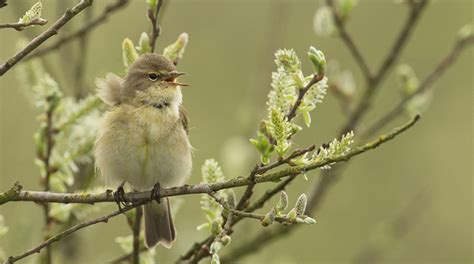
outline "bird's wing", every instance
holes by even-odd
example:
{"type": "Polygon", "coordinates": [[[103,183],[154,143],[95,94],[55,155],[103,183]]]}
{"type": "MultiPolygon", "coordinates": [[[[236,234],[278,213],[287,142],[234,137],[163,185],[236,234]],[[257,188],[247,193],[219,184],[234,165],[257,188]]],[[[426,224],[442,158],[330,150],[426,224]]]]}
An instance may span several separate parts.
{"type": "Polygon", "coordinates": [[[183,126],[183,127],[187,134],[189,134],[189,119],[188,121],[187,113],[185,109],[182,105],[180,105],[179,110],[179,114],[180,120],[183,126]]]}
{"type": "Polygon", "coordinates": [[[120,77],[113,73],[108,73],[105,78],[97,78],[95,82],[97,89],[97,93],[99,97],[105,103],[111,106],[119,105],[120,101],[120,96],[122,92],[123,88],[123,84],[124,80],[120,77]]]}

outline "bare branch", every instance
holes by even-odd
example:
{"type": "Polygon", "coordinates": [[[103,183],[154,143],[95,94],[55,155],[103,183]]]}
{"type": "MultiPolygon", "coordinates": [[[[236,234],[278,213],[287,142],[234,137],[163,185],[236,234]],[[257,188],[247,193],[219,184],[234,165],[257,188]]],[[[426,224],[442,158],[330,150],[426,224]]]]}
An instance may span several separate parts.
{"type": "Polygon", "coordinates": [[[9,28],[14,29],[18,31],[21,31],[27,27],[37,25],[43,25],[47,24],[48,21],[45,19],[39,18],[35,18],[30,21],[26,22],[9,23],[1,24],[0,25],[0,29],[9,28]]]}
{"type": "Polygon", "coordinates": [[[110,218],[114,217],[141,205],[146,202],[141,202],[143,203],[139,203],[127,206],[108,215],[104,216],[88,221],[78,224],[50,238],[39,245],[28,251],[20,255],[16,256],[11,256],[6,260],[5,264],[11,264],[35,253],[39,253],[43,248],[47,247],[52,244],[59,241],[64,238],[84,228],[95,224],[102,223],[107,223],[110,218]]]}
{"type": "Polygon", "coordinates": [[[85,25],[83,27],[67,36],[61,38],[51,45],[35,52],[23,60],[27,61],[33,58],[43,56],[50,52],[55,50],[68,43],[92,31],[97,27],[107,21],[107,20],[111,14],[119,10],[124,7],[128,4],[129,0],[116,0],[116,2],[108,5],[104,10],[102,14],[96,18],[85,25]]]}
{"type": "Polygon", "coordinates": [[[65,13],[49,28],[31,41],[22,49],[4,63],[0,65],[0,76],[2,76],[17,63],[30,53],[37,48],[47,40],[58,33],[60,29],[74,17],[88,7],[92,5],[92,0],[80,0],[82,1],[71,9],[67,9],[65,13]]]}
{"type": "Polygon", "coordinates": [[[338,12],[336,8],[333,0],[326,0],[326,4],[330,7],[336,27],[338,28],[339,35],[346,45],[354,58],[356,62],[359,66],[365,78],[367,83],[370,83],[372,79],[372,75],[367,63],[356,45],[351,36],[346,30],[345,23],[342,18],[338,12]]]}
{"type": "Polygon", "coordinates": [[[363,137],[369,137],[374,134],[395,118],[400,115],[403,111],[406,105],[410,100],[416,96],[425,92],[428,90],[433,88],[433,83],[441,77],[446,71],[458,58],[462,51],[470,45],[474,45],[474,35],[468,38],[461,41],[458,41],[448,55],[441,60],[441,61],[436,67],[423,81],[415,92],[405,97],[394,107],[390,111],[384,115],[379,119],[369,128],[363,132],[363,137]]]}
{"type": "Polygon", "coordinates": [[[400,55],[416,25],[419,18],[427,4],[429,0],[422,0],[411,6],[411,10],[407,20],[406,21],[393,46],[377,73],[368,84],[368,86],[354,110],[349,117],[347,122],[341,131],[340,135],[355,129],[361,119],[370,107],[372,100],[382,81],[394,64],[400,55]]]}
{"type": "Polygon", "coordinates": [[[158,22],[158,16],[160,11],[163,4],[163,0],[158,0],[158,2],[155,10],[149,9],[148,12],[148,17],[151,23],[152,30],[150,34],[149,33],[150,40],[151,52],[154,52],[156,44],[156,41],[159,36],[161,32],[161,28],[158,22]]]}

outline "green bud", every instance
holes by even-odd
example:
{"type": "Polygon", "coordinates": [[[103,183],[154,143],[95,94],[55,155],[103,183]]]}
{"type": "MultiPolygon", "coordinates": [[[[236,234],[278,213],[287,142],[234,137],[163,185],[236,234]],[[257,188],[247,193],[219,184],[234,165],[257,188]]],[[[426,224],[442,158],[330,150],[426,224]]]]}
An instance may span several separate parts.
{"type": "Polygon", "coordinates": [[[409,65],[403,64],[398,67],[397,71],[399,79],[400,79],[401,87],[402,94],[405,96],[409,96],[417,90],[419,86],[419,81],[414,71],[409,65]]]}
{"type": "Polygon", "coordinates": [[[176,65],[183,55],[188,42],[189,37],[187,33],[182,33],[174,43],[166,47],[163,52],[163,56],[164,56],[171,60],[176,65]]]}
{"type": "Polygon", "coordinates": [[[267,165],[270,161],[270,155],[273,151],[274,150],[274,146],[269,142],[267,138],[262,132],[258,131],[257,134],[257,139],[251,139],[249,140],[251,144],[255,146],[261,155],[261,160],[262,164],[267,165]]]}
{"type": "Polygon", "coordinates": [[[31,7],[19,21],[21,23],[27,23],[35,19],[39,19],[41,18],[42,8],[42,4],[41,2],[37,2],[31,7]]]}
{"type": "Polygon", "coordinates": [[[276,215],[276,212],[274,208],[272,208],[265,216],[261,221],[262,226],[267,226],[273,223],[275,219],[276,215]]]}
{"type": "Polygon", "coordinates": [[[220,264],[220,260],[218,255],[217,254],[213,254],[211,260],[211,264],[220,264]]]}
{"type": "Polygon", "coordinates": [[[215,254],[222,248],[223,244],[221,243],[222,242],[217,240],[213,242],[210,247],[210,252],[211,254],[215,254]]]}
{"type": "Polygon", "coordinates": [[[304,217],[304,223],[307,224],[315,224],[316,222],[316,220],[310,217],[306,217],[305,219],[304,217]]]}
{"type": "Polygon", "coordinates": [[[210,229],[210,224],[208,223],[204,223],[196,227],[196,231],[197,229],[198,231],[204,229],[210,229]]]}
{"type": "Polygon", "coordinates": [[[320,76],[324,76],[326,71],[326,67],[327,63],[323,52],[311,46],[307,54],[313,65],[314,71],[320,76]]]}
{"type": "Polygon", "coordinates": [[[305,223],[303,219],[299,217],[296,218],[296,223],[303,224],[305,223]]]}
{"type": "Polygon", "coordinates": [[[280,198],[276,206],[276,210],[277,212],[281,212],[283,211],[287,208],[288,204],[288,194],[287,196],[286,192],[282,191],[281,193],[280,191],[280,198]]]}
{"type": "Polygon", "coordinates": [[[305,86],[304,82],[304,78],[301,73],[302,72],[294,72],[290,74],[292,75],[291,76],[295,83],[298,88],[303,88],[305,86]]]}
{"type": "Polygon", "coordinates": [[[338,3],[339,4],[338,6],[339,12],[343,20],[344,20],[348,17],[350,13],[353,9],[358,3],[358,0],[339,0],[338,3]]]}
{"type": "Polygon", "coordinates": [[[304,214],[306,207],[307,202],[307,198],[305,194],[301,194],[298,199],[295,205],[296,213],[299,216],[304,215],[304,214]]]}
{"type": "Polygon", "coordinates": [[[211,233],[216,236],[222,232],[222,230],[221,223],[218,221],[213,221],[211,224],[211,233]]]}
{"type": "Polygon", "coordinates": [[[471,24],[465,24],[458,32],[457,37],[459,41],[463,41],[471,37],[472,37],[473,33],[473,25],[471,24]]]}
{"type": "Polygon", "coordinates": [[[308,127],[310,127],[311,123],[311,116],[309,111],[306,111],[302,112],[302,113],[305,125],[308,127]]]}
{"type": "Polygon", "coordinates": [[[139,42],[139,46],[138,44],[137,50],[138,50],[140,54],[148,53],[151,52],[151,49],[149,37],[147,33],[143,32],[140,37],[139,42]]]}
{"type": "Polygon", "coordinates": [[[322,6],[317,10],[313,20],[313,28],[315,32],[318,36],[322,36],[325,37],[333,35],[336,31],[336,27],[334,21],[331,9],[327,6],[322,6]]]}
{"type": "Polygon", "coordinates": [[[148,5],[151,10],[155,10],[157,7],[158,0],[146,0],[146,1],[148,5]]]}
{"type": "Polygon", "coordinates": [[[227,235],[226,235],[222,237],[221,240],[223,246],[225,246],[229,245],[231,241],[231,237],[227,235]]]}
{"type": "Polygon", "coordinates": [[[291,211],[287,213],[286,218],[287,218],[291,221],[296,221],[297,217],[297,213],[296,208],[294,208],[290,210],[291,211]]]}
{"type": "Polygon", "coordinates": [[[128,38],[126,38],[122,43],[122,57],[124,65],[128,70],[129,67],[139,56],[136,50],[135,49],[133,42],[128,38]]]}

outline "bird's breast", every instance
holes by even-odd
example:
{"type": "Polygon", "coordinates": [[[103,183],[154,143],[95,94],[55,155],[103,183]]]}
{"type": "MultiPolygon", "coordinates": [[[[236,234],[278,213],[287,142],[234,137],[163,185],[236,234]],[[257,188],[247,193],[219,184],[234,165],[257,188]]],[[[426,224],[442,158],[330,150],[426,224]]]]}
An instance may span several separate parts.
{"type": "Polygon", "coordinates": [[[150,107],[146,109],[129,111],[119,110],[114,113],[107,114],[104,121],[104,125],[96,145],[96,151],[103,154],[107,157],[97,159],[98,165],[103,174],[123,181],[127,181],[136,188],[141,189],[151,188],[157,181],[163,186],[173,186],[182,184],[190,174],[191,168],[191,147],[187,136],[177,117],[170,113],[150,107]]]}

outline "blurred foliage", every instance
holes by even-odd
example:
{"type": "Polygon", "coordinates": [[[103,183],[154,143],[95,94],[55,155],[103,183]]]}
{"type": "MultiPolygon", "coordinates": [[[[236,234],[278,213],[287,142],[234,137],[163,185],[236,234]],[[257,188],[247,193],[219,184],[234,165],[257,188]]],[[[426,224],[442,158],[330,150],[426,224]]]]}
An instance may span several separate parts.
{"type": "MultiPolygon", "coordinates": [[[[400,246],[389,246],[384,261],[393,263],[416,262],[472,263],[472,220],[465,214],[473,209],[470,198],[472,183],[472,148],[466,147],[472,136],[472,50],[469,50],[439,82],[429,109],[418,127],[393,143],[353,162],[346,176],[329,194],[317,216],[318,225],[303,228],[282,242],[269,245],[265,251],[245,260],[249,262],[299,263],[328,262],[349,263],[360,249],[366,246],[367,239],[380,221],[399,209],[414,192],[428,184],[433,186],[433,201],[415,221],[421,222],[404,239],[400,246]],[[434,142],[450,142],[443,145],[443,152],[434,142]],[[456,175],[455,179],[445,175],[456,175]]],[[[191,120],[191,141],[195,147],[194,164],[202,164],[205,157],[216,157],[229,136],[244,133],[241,123],[235,120],[237,104],[248,96],[255,97],[261,113],[253,113],[255,122],[265,115],[263,92],[270,88],[255,86],[256,77],[271,81],[270,70],[260,66],[259,60],[271,61],[274,50],[267,50],[268,42],[280,47],[291,47],[301,55],[312,44],[325,51],[328,58],[337,59],[343,71],[352,72],[357,94],[365,88],[358,71],[348,53],[337,38],[321,38],[314,35],[312,20],[321,3],[302,1],[262,1],[249,3],[242,1],[208,2],[175,1],[168,6],[162,23],[163,33],[158,40],[158,46],[176,41],[176,33],[186,30],[196,42],[186,48],[186,57],[178,66],[191,74],[187,77],[192,85],[183,95],[191,120]],[[279,4],[290,19],[280,28],[272,28],[270,17],[279,4]],[[281,39],[274,39],[274,31],[281,31],[281,39]],[[253,93],[243,93],[243,87],[250,87],[253,93]],[[200,19],[194,19],[197,9],[200,19]]],[[[33,190],[38,186],[37,168],[30,165],[34,155],[32,135],[39,127],[35,119],[37,111],[24,106],[29,103],[21,95],[17,79],[13,71],[0,79],[0,114],[1,118],[0,143],[0,189],[8,189],[17,179],[33,190]]],[[[470,27],[456,35],[458,28],[473,19],[471,2],[439,0],[430,4],[400,62],[411,66],[421,80],[449,50],[455,37],[463,38],[470,27]]],[[[110,71],[121,72],[120,43],[126,37],[137,38],[148,24],[143,16],[144,2],[132,1],[126,10],[111,17],[109,22],[92,34],[85,79],[86,89],[93,92],[93,79],[110,71]]],[[[375,0],[360,1],[350,15],[349,29],[371,64],[377,65],[388,49],[406,14],[405,6],[375,0]]],[[[41,237],[41,225],[31,225],[31,219],[41,211],[33,205],[19,206],[15,204],[0,207],[10,229],[25,232],[8,232],[0,239],[0,243],[6,252],[19,252],[34,245],[33,237],[41,237]]],[[[103,263],[123,253],[122,249],[113,243],[96,243],[100,240],[111,241],[120,233],[125,234],[123,220],[118,219],[82,235],[82,254],[72,263],[84,263],[93,259],[103,263]]],[[[163,262],[171,262],[195,241],[207,235],[195,231],[195,223],[206,220],[200,216],[197,196],[189,196],[176,224],[180,233],[173,250],[157,249],[157,254],[163,262]]],[[[318,119],[312,129],[302,131],[297,138],[299,144],[328,142],[344,118],[332,96],[327,96],[325,105],[318,106],[318,119]]],[[[77,56],[83,56],[78,45],[72,44],[77,52],[66,56],[48,55],[43,63],[67,99],[73,92],[71,77],[73,69],[63,65],[72,63],[77,56]]],[[[386,82],[374,105],[374,110],[367,118],[368,122],[401,97],[396,87],[398,76],[392,75],[386,82]]],[[[3,9],[5,21],[18,19],[35,1],[12,1],[3,9]],[[23,3],[27,6],[17,13],[15,6],[23,3]],[[14,11],[6,13],[6,7],[14,11]]],[[[248,234],[262,228],[250,222],[238,228],[233,243],[245,242],[248,234]]],[[[57,1],[43,1],[43,18],[55,21],[57,1]]],[[[295,182],[288,192],[289,196],[304,192],[314,184],[312,180],[295,182]]],[[[1,31],[1,37],[14,44],[23,33],[1,31]]],[[[1,45],[0,56],[5,59],[18,50],[13,45],[1,45]]],[[[242,175],[248,172],[252,163],[225,174],[242,175]]],[[[199,166],[195,166],[191,184],[200,181],[199,166]]],[[[311,70],[311,61],[302,60],[302,68],[311,70]]],[[[80,27],[82,20],[72,21],[70,29],[80,27]]],[[[95,1],[97,13],[107,2],[95,1]]],[[[328,72],[329,82],[338,83],[337,78],[328,72]]],[[[37,27],[22,31],[26,34],[40,31],[37,27]]],[[[68,163],[64,169],[74,171],[68,163]]],[[[93,184],[103,185],[95,178],[93,184]]],[[[17,68],[18,73],[28,72],[17,68]]]]}

